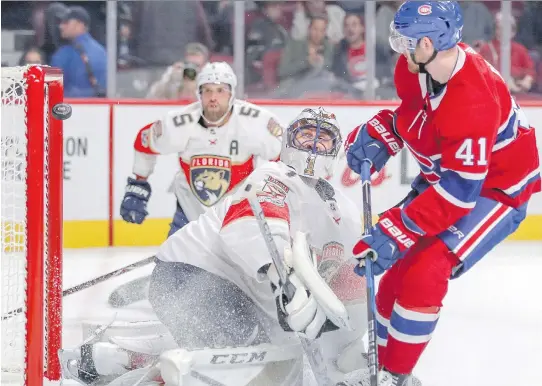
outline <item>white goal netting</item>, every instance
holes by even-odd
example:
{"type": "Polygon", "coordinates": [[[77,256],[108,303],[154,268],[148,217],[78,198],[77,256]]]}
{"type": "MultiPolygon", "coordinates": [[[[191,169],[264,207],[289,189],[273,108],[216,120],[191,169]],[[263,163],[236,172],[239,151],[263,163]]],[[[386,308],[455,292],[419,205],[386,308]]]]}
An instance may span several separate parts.
{"type": "MultiPolygon", "coordinates": [[[[28,135],[30,130],[44,130],[45,140],[44,146],[47,147],[47,127],[48,117],[47,84],[43,85],[45,92],[45,98],[41,100],[41,113],[45,118],[45,124],[29,124],[27,82],[25,75],[26,68],[1,68],[1,95],[2,99],[1,116],[1,243],[2,247],[1,256],[1,377],[2,384],[26,385],[27,379],[26,367],[28,360],[28,351],[27,332],[30,325],[42,329],[42,324],[27,323],[33,317],[27,306],[27,291],[28,281],[34,279],[28,276],[28,253],[27,244],[28,236],[27,227],[29,219],[27,207],[28,200],[43,199],[38,196],[29,196],[29,186],[37,183],[28,179],[26,168],[36,166],[28,164],[28,135]]],[[[46,310],[46,302],[43,302],[43,313],[39,312],[35,316],[43,320],[46,310]]],[[[37,285],[40,290],[45,291],[44,282],[37,285]]],[[[34,234],[43,243],[46,237],[34,234]]],[[[41,177],[46,178],[47,169],[44,162],[44,173],[41,177]]],[[[34,218],[43,221],[45,213],[34,218]]],[[[43,189],[42,197],[47,197],[47,189],[43,189]]],[[[46,245],[42,244],[44,254],[47,250],[46,245]]],[[[43,264],[44,273],[47,269],[47,265],[43,264]]],[[[46,221],[44,221],[44,229],[46,235],[46,221]]]]}
{"type": "Polygon", "coordinates": [[[2,69],[1,83],[2,97],[1,120],[1,171],[2,175],[1,188],[1,234],[2,240],[1,273],[1,357],[2,381],[19,381],[24,385],[25,351],[25,313],[21,312],[14,316],[10,312],[20,307],[24,307],[26,299],[26,259],[25,250],[26,228],[26,155],[27,151],[26,122],[26,80],[19,71],[6,71],[2,69]]]}

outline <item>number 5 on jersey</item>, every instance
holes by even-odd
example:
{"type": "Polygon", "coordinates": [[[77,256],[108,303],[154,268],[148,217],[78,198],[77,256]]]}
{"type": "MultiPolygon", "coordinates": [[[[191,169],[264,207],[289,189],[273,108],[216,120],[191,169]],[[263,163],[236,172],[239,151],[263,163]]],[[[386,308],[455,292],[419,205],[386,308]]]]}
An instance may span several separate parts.
{"type": "Polygon", "coordinates": [[[456,158],[462,160],[464,166],[487,166],[486,147],[487,139],[483,137],[479,138],[475,144],[472,138],[466,138],[457,151],[455,155],[456,158]],[[475,153],[478,147],[478,154],[475,153]]]}

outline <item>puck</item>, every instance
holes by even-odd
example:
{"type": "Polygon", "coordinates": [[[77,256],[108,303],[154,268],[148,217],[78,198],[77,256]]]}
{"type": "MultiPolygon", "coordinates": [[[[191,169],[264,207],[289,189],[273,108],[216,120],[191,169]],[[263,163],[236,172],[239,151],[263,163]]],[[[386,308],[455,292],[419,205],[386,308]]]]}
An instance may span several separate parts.
{"type": "Polygon", "coordinates": [[[52,109],[52,114],[55,119],[61,120],[65,120],[71,117],[72,113],[72,108],[69,104],[62,103],[55,105],[52,109]]]}

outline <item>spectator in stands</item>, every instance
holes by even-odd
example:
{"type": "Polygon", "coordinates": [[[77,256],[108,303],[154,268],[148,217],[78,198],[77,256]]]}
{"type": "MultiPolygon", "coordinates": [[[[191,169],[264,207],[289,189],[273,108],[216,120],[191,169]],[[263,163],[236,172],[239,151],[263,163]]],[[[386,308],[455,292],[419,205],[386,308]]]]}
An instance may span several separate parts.
{"type": "Polygon", "coordinates": [[[199,42],[210,48],[214,47],[211,30],[201,1],[140,1],[133,2],[134,24],[135,43],[136,55],[151,64],[168,66],[178,60],[179,53],[184,51],[187,44],[191,42],[199,42]]]}
{"type": "Polygon", "coordinates": [[[129,14],[119,18],[118,25],[117,52],[117,67],[120,69],[124,69],[136,66],[145,62],[134,55],[134,46],[132,28],[132,20],[129,14]]]}
{"type": "Polygon", "coordinates": [[[26,51],[22,54],[18,64],[19,66],[32,65],[45,64],[44,57],[44,55],[41,50],[37,47],[32,46],[25,50],[26,51]]]}
{"type": "Polygon", "coordinates": [[[89,15],[84,8],[77,6],[69,8],[69,10],[62,19],[60,26],[61,36],[71,43],[59,48],[52,57],[51,66],[62,68],[64,75],[64,90],[65,96],[72,97],[101,97],[105,96],[107,67],[106,52],[103,46],[90,36],[88,29],[90,23],[90,19],[89,15]]]}
{"type": "Polygon", "coordinates": [[[404,1],[384,1],[382,2],[378,2],[377,6],[376,15],[375,26],[376,44],[387,49],[391,50],[388,39],[390,34],[390,25],[394,18],[396,12],[399,7],[404,1]]]}
{"type": "Polygon", "coordinates": [[[345,15],[345,11],[337,5],[331,4],[326,5],[325,0],[309,0],[307,1],[300,1],[295,12],[291,32],[291,37],[296,40],[303,40],[307,38],[307,33],[311,19],[316,15],[326,14],[328,22],[326,33],[329,40],[334,44],[339,42],[343,37],[343,22],[345,15]]]}
{"type": "Polygon", "coordinates": [[[527,48],[531,56],[535,62],[535,66],[537,70],[537,78],[535,82],[537,83],[537,91],[542,94],[542,12],[542,1],[536,1],[534,2],[525,2],[525,8],[519,20],[517,40],[527,48]]]}
{"type": "Polygon", "coordinates": [[[278,49],[282,49],[285,45],[288,39],[288,33],[283,26],[279,23],[282,16],[282,11],[283,1],[279,0],[277,1],[257,1],[256,3],[260,10],[262,16],[252,21],[248,28],[246,47],[246,60],[247,68],[245,81],[249,84],[253,84],[262,80],[261,72],[263,67],[262,59],[265,53],[270,50],[278,49]]]}
{"type": "Polygon", "coordinates": [[[483,44],[490,41],[494,35],[494,18],[489,10],[483,2],[475,1],[461,1],[461,6],[463,11],[464,23],[462,39],[465,43],[471,45],[474,49],[479,50],[483,44]]]}
{"type": "Polygon", "coordinates": [[[356,13],[363,14],[364,12],[364,2],[359,1],[345,0],[339,1],[341,0],[335,2],[347,13],[356,13]]]}
{"type": "MultiPolygon", "coordinates": [[[[44,64],[43,60],[44,56],[42,52],[36,47],[32,46],[25,50],[20,59],[18,64],[19,66],[44,64]]],[[[24,93],[24,89],[21,83],[16,82],[9,85],[6,89],[2,91],[1,98],[13,98],[22,96],[24,93]]],[[[5,63],[2,63],[2,67],[9,65],[5,63]]]]}
{"type": "MultiPolygon", "coordinates": [[[[335,50],[332,70],[336,77],[342,79],[355,88],[361,91],[366,90],[367,76],[367,66],[365,54],[365,27],[362,19],[362,15],[350,13],[345,16],[344,23],[344,39],[340,41],[335,50]]],[[[391,73],[390,61],[391,59],[390,55],[386,55],[387,51],[377,46],[376,51],[376,59],[378,72],[377,78],[391,73]]],[[[378,87],[378,80],[375,86],[378,87]]]]}
{"type": "Polygon", "coordinates": [[[535,1],[531,2],[525,2],[525,9],[519,20],[519,23],[517,40],[530,50],[534,51],[538,51],[539,55],[542,55],[542,1],[535,1]]]}
{"type": "MultiPolygon", "coordinates": [[[[203,1],[202,5],[205,11],[212,33],[212,35],[215,45],[212,51],[218,53],[225,55],[233,55],[233,26],[232,22],[234,18],[233,11],[234,13],[233,0],[220,0],[218,1],[203,1]]],[[[245,3],[245,10],[247,6],[245,3]]]]}
{"type": "Polygon", "coordinates": [[[166,99],[170,100],[183,99],[196,99],[196,79],[197,75],[201,69],[209,60],[209,50],[202,43],[192,42],[186,46],[183,60],[175,63],[168,68],[159,81],[155,82],[151,87],[147,97],[154,99],[166,99]]]}
{"type": "Polygon", "coordinates": [[[70,43],[61,37],[60,26],[62,19],[69,11],[68,7],[62,3],[58,2],[53,2],[45,8],[43,16],[43,32],[39,31],[35,31],[37,36],[43,35],[41,44],[41,49],[44,53],[46,63],[50,63],[53,55],[60,47],[70,43]]]}
{"type": "Polygon", "coordinates": [[[281,82],[280,85],[282,92],[288,94],[294,85],[298,88],[302,89],[299,83],[302,79],[310,82],[315,83],[329,72],[331,75],[331,70],[333,58],[333,47],[326,37],[326,32],[328,24],[327,16],[323,14],[320,15],[313,15],[308,26],[308,38],[301,40],[290,40],[285,47],[279,64],[278,75],[281,82]]]}
{"type": "Polygon", "coordinates": [[[335,50],[332,70],[336,76],[354,84],[358,84],[359,88],[364,89],[366,80],[365,39],[364,40],[365,28],[360,15],[354,14],[347,14],[344,19],[344,36],[346,37],[339,42],[335,50]]]}
{"type": "MultiPolygon", "coordinates": [[[[533,61],[524,45],[512,40],[511,43],[511,80],[507,83],[512,93],[522,93],[529,92],[533,86],[535,75],[535,70],[533,61]]],[[[484,58],[496,68],[500,70],[500,56],[502,21],[502,15],[498,12],[495,17],[495,34],[494,39],[489,42],[482,45],[479,52],[484,58]]],[[[516,31],[516,21],[512,16],[512,39],[514,39],[516,31]]]]}

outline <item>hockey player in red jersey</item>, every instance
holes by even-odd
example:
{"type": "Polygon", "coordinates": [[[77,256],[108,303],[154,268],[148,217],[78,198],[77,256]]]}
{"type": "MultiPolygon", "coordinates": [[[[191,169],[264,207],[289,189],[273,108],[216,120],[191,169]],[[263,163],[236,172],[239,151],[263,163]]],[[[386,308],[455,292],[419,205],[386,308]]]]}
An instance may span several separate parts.
{"type": "MultiPolygon", "coordinates": [[[[413,191],[403,206],[390,209],[382,215],[369,236],[363,238],[353,249],[361,263],[355,270],[361,276],[365,275],[364,260],[370,250],[375,253],[374,270],[377,275],[384,273],[377,294],[377,338],[380,369],[378,386],[411,385],[410,375],[429,341],[438,321],[443,299],[448,289],[448,281],[465,273],[495,246],[516,230],[526,215],[527,204],[531,195],[541,190],[538,154],[534,130],[513,98],[500,74],[469,47],[460,43],[464,18],[458,3],[450,1],[407,1],[399,8],[391,25],[390,46],[401,55],[395,70],[395,84],[402,104],[394,111],[384,110],[350,133],[345,144],[349,167],[359,174],[362,162],[369,161],[374,170],[380,170],[390,157],[406,147],[417,161],[421,170],[412,185],[413,191]]],[[[351,384],[366,385],[369,377],[368,373],[352,374],[351,384]]]]}

